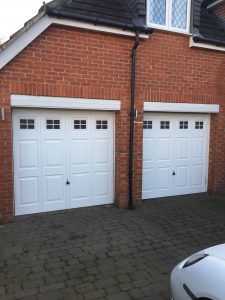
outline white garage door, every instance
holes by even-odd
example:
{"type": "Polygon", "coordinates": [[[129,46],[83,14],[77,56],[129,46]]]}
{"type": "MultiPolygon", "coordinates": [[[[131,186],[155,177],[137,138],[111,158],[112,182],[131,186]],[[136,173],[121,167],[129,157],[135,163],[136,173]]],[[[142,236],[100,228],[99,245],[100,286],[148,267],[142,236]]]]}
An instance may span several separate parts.
{"type": "Polygon", "coordinates": [[[14,109],[13,114],[14,160],[15,214],[19,215],[57,210],[96,205],[113,203],[113,160],[114,118],[114,114],[110,112],[100,112],[44,110],[14,109]]]}
{"type": "Polygon", "coordinates": [[[143,199],[186,194],[205,192],[207,191],[207,175],[208,153],[209,145],[208,141],[209,129],[209,115],[189,114],[146,113],[144,117],[143,132],[143,184],[142,195],[143,199]]]}

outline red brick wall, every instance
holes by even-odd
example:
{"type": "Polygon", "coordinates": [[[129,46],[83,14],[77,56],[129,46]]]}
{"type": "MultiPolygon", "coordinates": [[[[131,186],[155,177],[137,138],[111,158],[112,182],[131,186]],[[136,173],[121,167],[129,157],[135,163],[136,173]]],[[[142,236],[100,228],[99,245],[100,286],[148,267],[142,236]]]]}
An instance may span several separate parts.
{"type": "MultiPolygon", "coordinates": [[[[120,99],[122,103],[122,110],[116,114],[116,168],[115,173],[116,195],[116,202],[118,206],[127,207],[128,198],[129,115],[130,103],[130,94],[131,50],[134,42],[132,38],[57,26],[51,26],[5,67],[0,72],[0,106],[6,107],[6,122],[0,121],[0,159],[1,163],[0,176],[0,219],[10,219],[13,214],[13,185],[11,123],[10,94],[14,93],[19,94],[108,99],[120,99]]],[[[189,38],[186,36],[156,31],[149,40],[142,40],[137,57],[137,78],[136,107],[139,111],[139,121],[142,121],[143,111],[143,101],[158,101],[204,103],[221,103],[222,111],[219,115],[212,117],[211,132],[209,179],[209,190],[215,192],[225,192],[224,183],[225,179],[224,130],[223,120],[225,119],[224,103],[225,89],[223,82],[225,74],[224,53],[206,50],[188,48],[189,38]]],[[[135,127],[134,172],[134,191],[136,204],[141,204],[142,166],[142,126],[139,122],[135,127]]]]}

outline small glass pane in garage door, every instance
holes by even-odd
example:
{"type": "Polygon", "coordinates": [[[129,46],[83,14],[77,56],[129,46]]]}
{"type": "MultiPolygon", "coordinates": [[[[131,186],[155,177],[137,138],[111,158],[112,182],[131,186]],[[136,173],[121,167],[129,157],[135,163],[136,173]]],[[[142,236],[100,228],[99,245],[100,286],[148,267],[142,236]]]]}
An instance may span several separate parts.
{"type": "Polygon", "coordinates": [[[152,129],[152,121],[150,120],[145,120],[143,123],[143,129],[152,129]]]}
{"type": "Polygon", "coordinates": [[[160,124],[160,129],[170,129],[170,121],[161,121],[160,124]]]}
{"type": "Polygon", "coordinates": [[[35,123],[34,119],[20,119],[20,129],[35,129],[35,123]]]}
{"type": "Polygon", "coordinates": [[[188,121],[180,121],[180,127],[178,128],[183,129],[188,129],[188,121]]]}
{"type": "Polygon", "coordinates": [[[60,120],[48,120],[50,119],[46,120],[46,128],[49,129],[60,129],[60,120]]]}
{"type": "Polygon", "coordinates": [[[108,121],[106,120],[97,120],[96,123],[96,129],[108,129],[108,121]]]}
{"type": "Polygon", "coordinates": [[[204,122],[202,121],[196,121],[195,124],[195,129],[203,129],[204,127],[204,122]]]}
{"type": "Polygon", "coordinates": [[[85,120],[74,120],[74,129],[79,129],[77,130],[82,129],[86,129],[87,127],[87,121],[85,120]]]}

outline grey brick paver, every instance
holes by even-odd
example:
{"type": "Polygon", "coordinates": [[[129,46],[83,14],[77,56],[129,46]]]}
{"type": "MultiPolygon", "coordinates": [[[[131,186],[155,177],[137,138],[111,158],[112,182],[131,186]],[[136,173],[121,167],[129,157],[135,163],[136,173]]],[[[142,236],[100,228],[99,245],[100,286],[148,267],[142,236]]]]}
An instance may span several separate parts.
{"type": "Polygon", "coordinates": [[[40,287],[40,291],[43,292],[47,292],[57,290],[59,290],[65,287],[65,284],[62,282],[58,282],[58,283],[47,285],[40,287]]]}
{"type": "Polygon", "coordinates": [[[2,296],[6,294],[6,288],[4,286],[0,286],[0,296],[2,296]]]}
{"type": "Polygon", "coordinates": [[[58,295],[59,295],[57,291],[53,291],[45,293],[40,293],[37,298],[39,300],[54,300],[58,299],[58,295]]]}
{"type": "Polygon", "coordinates": [[[123,291],[128,291],[134,288],[133,284],[129,282],[128,283],[124,283],[119,285],[120,290],[123,291]]]}
{"type": "Polygon", "coordinates": [[[132,299],[128,294],[124,292],[121,292],[116,294],[108,296],[107,297],[106,299],[109,300],[130,300],[132,299]]]}
{"type": "Polygon", "coordinates": [[[38,293],[38,289],[28,289],[26,290],[20,291],[15,293],[15,299],[19,299],[31,296],[37,295],[38,293]]]}
{"type": "Polygon", "coordinates": [[[36,280],[28,281],[27,281],[23,283],[22,284],[24,290],[35,288],[38,288],[44,285],[44,280],[42,279],[34,279],[36,280]]]}
{"type": "Polygon", "coordinates": [[[95,287],[93,283],[83,283],[85,284],[78,285],[75,287],[77,292],[80,294],[84,294],[90,291],[96,290],[95,289],[95,287]]]}
{"type": "Polygon", "coordinates": [[[90,300],[99,299],[104,296],[105,296],[105,294],[104,290],[94,290],[96,291],[92,291],[84,295],[84,299],[86,300],[90,300]]]}
{"type": "Polygon", "coordinates": [[[112,287],[117,285],[117,281],[112,277],[113,278],[107,278],[96,281],[95,284],[97,288],[103,288],[112,287]]]}
{"type": "Polygon", "coordinates": [[[142,291],[141,289],[135,288],[136,289],[132,289],[128,291],[130,296],[133,298],[131,299],[139,299],[145,295],[142,291]]]}
{"type": "Polygon", "coordinates": [[[81,300],[135,300],[170,300],[169,279],[171,270],[179,261],[193,253],[202,249],[216,244],[223,243],[225,232],[225,196],[212,196],[204,194],[190,196],[185,196],[146,201],[141,208],[130,210],[117,209],[112,206],[93,207],[29,216],[17,217],[14,223],[5,225],[0,231],[0,264],[0,300],[7,300],[21,299],[26,300],[68,300],[72,299],[81,300]]]}
{"type": "Polygon", "coordinates": [[[109,287],[105,289],[106,293],[108,294],[106,295],[112,295],[120,292],[120,291],[119,287],[115,286],[111,286],[113,287],[109,287]]]}

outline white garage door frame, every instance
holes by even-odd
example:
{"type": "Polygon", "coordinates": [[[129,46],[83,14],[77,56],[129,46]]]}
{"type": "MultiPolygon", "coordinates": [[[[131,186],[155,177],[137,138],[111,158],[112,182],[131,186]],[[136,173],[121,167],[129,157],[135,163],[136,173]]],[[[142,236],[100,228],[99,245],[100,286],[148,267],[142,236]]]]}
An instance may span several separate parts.
{"type": "MultiPolygon", "coordinates": [[[[33,108],[45,111],[57,112],[66,110],[70,110],[84,112],[88,112],[95,111],[97,115],[98,112],[105,111],[111,112],[113,134],[112,143],[113,143],[112,148],[112,196],[113,202],[115,199],[115,113],[113,112],[120,110],[121,105],[120,101],[108,100],[82,99],[51,97],[41,97],[17,95],[11,95],[11,105],[14,111],[19,108],[23,108],[23,111],[28,111],[33,108]],[[45,109],[49,107],[51,109],[45,109]],[[62,101],[65,100],[65,102],[62,101]]],[[[14,180],[14,210],[16,215],[21,215],[21,212],[16,212],[16,196],[15,198],[16,185],[15,178],[14,180]]],[[[83,207],[80,204],[76,207],[83,207]]],[[[52,211],[47,209],[44,211],[52,211]]],[[[14,169],[14,175],[15,173],[15,167],[14,169]]],[[[89,206],[88,204],[83,206],[89,206]]],[[[36,212],[42,212],[41,210],[36,212]]],[[[13,160],[14,164],[14,162],[14,155],[13,160]]]]}
{"type": "MultiPolygon", "coordinates": [[[[196,116],[196,115],[200,116],[202,115],[207,122],[207,135],[206,137],[207,141],[206,166],[205,164],[206,172],[206,185],[205,190],[201,190],[206,192],[208,188],[208,178],[209,158],[209,154],[210,132],[210,113],[219,113],[219,105],[203,104],[176,103],[172,103],[144,102],[144,110],[145,116],[149,115],[156,116],[164,116],[162,115],[169,116],[176,116],[179,118],[182,116],[196,116]],[[145,114],[149,112],[150,114],[145,114]]],[[[171,194],[163,194],[163,192],[158,195],[156,192],[154,193],[147,192],[143,190],[142,195],[143,200],[148,199],[167,196],[171,196],[171,194]],[[152,196],[147,197],[151,194],[152,196]]],[[[146,185],[146,179],[143,175],[143,185],[146,185]]],[[[143,171],[145,163],[143,158],[143,171]]],[[[184,193],[180,192],[180,194],[188,194],[184,193]]],[[[144,141],[144,135],[143,137],[143,143],[144,141]]],[[[147,119],[149,117],[144,117],[147,119]]],[[[176,194],[179,195],[179,192],[176,194]]],[[[143,146],[144,149],[144,143],[143,146]]]]}

